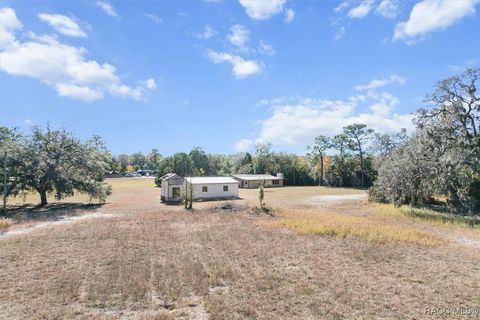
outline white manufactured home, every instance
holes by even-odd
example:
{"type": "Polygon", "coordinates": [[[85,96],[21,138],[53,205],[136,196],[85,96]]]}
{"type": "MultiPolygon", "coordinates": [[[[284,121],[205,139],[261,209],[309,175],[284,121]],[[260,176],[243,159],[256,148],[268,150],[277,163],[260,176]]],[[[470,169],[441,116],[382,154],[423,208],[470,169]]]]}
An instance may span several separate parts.
{"type": "Polygon", "coordinates": [[[174,173],[170,173],[161,177],[161,201],[166,202],[179,202],[182,200],[182,196],[188,188],[192,188],[193,200],[206,200],[229,199],[234,199],[239,197],[239,185],[238,181],[230,177],[188,177],[184,178],[174,173]]]}
{"type": "Polygon", "coordinates": [[[242,174],[234,175],[231,177],[238,181],[240,188],[259,188],[260,184],[262,184],[266,187],[284,187],[284,178],[282,173],[277,173],[277,177],[269,174],[242,174]]]}
{"type": "Polygon", "coordinates": [[[230,177],[187,177],[186,180],[191,186],[193,189],[193,200],[204,200],[227,199],[233,199],[238,198],[239,194],[238,181],[230,177]]]}

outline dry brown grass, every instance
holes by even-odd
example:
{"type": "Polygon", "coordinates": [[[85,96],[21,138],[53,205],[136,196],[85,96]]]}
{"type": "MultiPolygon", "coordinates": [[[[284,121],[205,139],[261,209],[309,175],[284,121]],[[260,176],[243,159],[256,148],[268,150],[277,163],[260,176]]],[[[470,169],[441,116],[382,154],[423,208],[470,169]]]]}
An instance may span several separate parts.
{"type": "Polygon", "coordinates": [[[392,319],[423,318],[424,308],[434,305],[472,305],[480,299],[480,259],[444,249],[426,249],[422,247],[393,244],[378,244],[350,238],[302,236],[281,228],[265,228],[261,222],[271,218],[241,211],[224,213],[202,210],[192,213],[174,210],[152,210],[105,220],[86,221],[39,230],[33,234],[0,240],[0,305],[3,317],[10,319],[98,318],[103,319],[198,319],[202,315],[212,319],[360,319],[385,318],[392,319]]]}
{"type": "MultiPolygon", "coordinates": [[[[477,251],[459,249],[450,245],[422,246],[403,241],[368,241],[358,236],[318,236],[293,232],[285,227],[268,227],[284,218],[256,214],[247,207],[248,201],[237,201],[236,210],[222,210],[212,203],[199,204],[194,212],[187,212],[178,207],[165,206],[159,203],[159,190],[145,185],[132,187],[114,188],[114,194],[100,211],[118,215],[107,219],[81,220],[74,223],[36,229],[29,234],[0,238],[0,319],[276,319],[436,319],[425,314],[425,308],[439,307],[476,306],[480,300],[480,258],[477,251]]],[[[330,212],[365,219],[370,213],[365,203],[336,204],[339,212],[330,212]]],[[[384,219],[411,226],[411,222],[379,216],[378,220],[384,219]]],[[[343,221],[333,217],[335,224],[343,221]]],[[[275,199],[274,191],[269,199],[275,199]]]]}
{"type": "Polygon", "coordinates": [[[382,243],[389,242],[403,242],[420,245],[425,245],[432,246],[446,243],[445,240],[433,234],[417,230],[417,229],[372,216],[355,216],[336,212],[324,211],[317,209],[298,209],[296,210],[286,210],[278,211],[281,219],[275,222],[278,225],[283,226],[302,234],[309,234],[325,236],[336,236],[344,238],[350,237],[363,239],[372,242],[382,243]]]}
{"type": "Polygon", "coordinates": [[[0,232],[3,232],[9,229],[13,222],[12,219],[8,218],[1,217],[0,220],[0,232]]]}
{"type": "MultiPolygon", "coordinates": [[[[313,197],[341,195],[365,194],[364,190],[348,188],[335,188],[329,187],[309,186],[303,187],[299,186],[297,187],[269,188],[265,188],[265,201],[268,206],[276,208],[289,207],[287,208],[297,207],[301,208],[305,207],[305,203],[313,197]]],[[[258,205],[258,189],[240,189],[240,196],[245,203],[254,206],[258,205]]]]}

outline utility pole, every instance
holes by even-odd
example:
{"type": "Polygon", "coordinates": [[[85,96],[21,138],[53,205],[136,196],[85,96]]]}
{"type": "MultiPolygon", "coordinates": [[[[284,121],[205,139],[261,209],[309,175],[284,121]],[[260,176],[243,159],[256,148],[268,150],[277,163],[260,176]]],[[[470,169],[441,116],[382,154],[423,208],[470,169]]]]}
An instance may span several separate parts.
{"type": "Polygon", "coordinates": [[[4,159],[3,178],[3,215],[6,216],[6,212],[7,196],[8,191],[7,180],[7,151],[5,151],[4,154],[4,159]]]}

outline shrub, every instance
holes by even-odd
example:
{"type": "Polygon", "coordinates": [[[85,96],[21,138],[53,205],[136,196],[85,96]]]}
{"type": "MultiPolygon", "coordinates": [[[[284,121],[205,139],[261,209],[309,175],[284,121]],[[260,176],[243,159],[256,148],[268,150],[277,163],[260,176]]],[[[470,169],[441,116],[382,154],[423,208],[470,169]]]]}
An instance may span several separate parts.
{"type": "Polygon", "coordinates": [[[13,224],[12,219],[8,218],[2,218],[4,217],[0,218],[0,232],[2,232],[8,230],[11,225],[13,224]]]}

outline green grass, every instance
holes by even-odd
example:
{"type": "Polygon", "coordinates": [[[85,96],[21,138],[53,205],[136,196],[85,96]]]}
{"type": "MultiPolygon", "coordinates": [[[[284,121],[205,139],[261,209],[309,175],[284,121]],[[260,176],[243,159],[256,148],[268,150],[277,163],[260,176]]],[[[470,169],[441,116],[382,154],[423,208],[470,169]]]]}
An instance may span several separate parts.
{"type": "MultiPolygon", "coordinates": [[[[113,178],[109,179],[106,179],[105,182],[111,185],[114,193],[117,189],[137,188],[152,188],[156,187],[153,178],[113,178]]],[[[10,204],[16,205],[25,204],[38,204],[40,201],[40,197],[38,193],[34,192],[27,192],[27,193],[13,197],[9,197],[8,202],[10,204]]],[[[90,198],[88,195],[77,192],[73,196],[67,197],[59,201],[55,199],[54,194],[49,194],[48,199],[49,203],[81,203],[86,204],[90,203],[90,198]]],[[[92,199],[92,203],[95,203],[96,199],[92,199]]]]}
{"type": "Polygon", "coordinates": [[[147,188],[152,187],[152,188],[156,187],[155,182],[154,184],[154,179],[153,177],[151,178],[117,178],[105,179],[107,180],[105,181],[111,185],[113,190],[117,189],[132,188],[147,188]]]}

